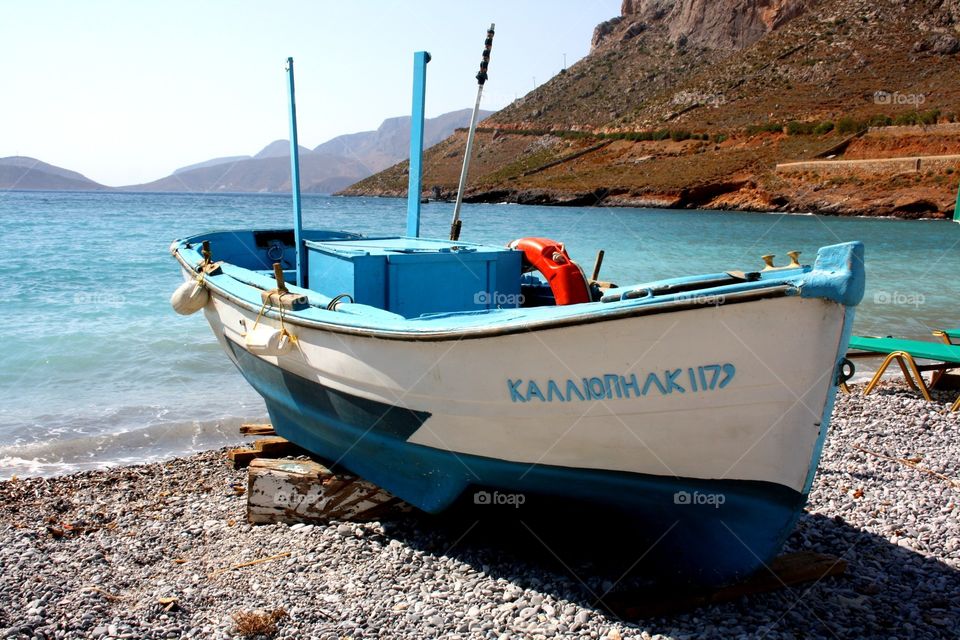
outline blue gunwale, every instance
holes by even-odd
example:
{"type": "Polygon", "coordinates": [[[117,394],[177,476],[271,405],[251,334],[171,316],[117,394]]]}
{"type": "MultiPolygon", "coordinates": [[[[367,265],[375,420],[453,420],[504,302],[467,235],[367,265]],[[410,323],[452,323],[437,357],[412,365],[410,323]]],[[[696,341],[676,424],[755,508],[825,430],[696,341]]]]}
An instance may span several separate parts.
{"type": "MultiPolygon", "coordinates": [[[[831,299],[848,306],[856,305],[862,292],[862,267],[851,256],[862,255],[862,246],[858,242],[821,248],[815,266],[761,273],[758,280],[650,297],[574,305],[429,314],[411,319],[365,305],[343,303],[334,311],[325,309],[330,299],[314,291],[287,284],[292,292],[307,296],[311,305],[302,311],[284,312],[284,322],[333,332],[401,340],[443,340],[479,338],[613,320],[637,316],[716,306],[716,298],[722,295],[724,304],[739,303],[765,298],[795,295],[831,299]],[[842,262],[848,263],[848,269],[836,268],[842,262]],[[809,282],[811,296],[803,289],[809,282]],[[821,261],[827,268],[820,269],[821,261]]],[[[257,271],[225,263],[221,273],[204,276],[210,291],[249,311],[260,312],[262,305],[260,293],[276,286],[271,277],[257,271]]],[[[203,240],[238,232],[221,232],[212,234],[201,234],[175,242],[170,249],[185,271],[197,273],[202,258],[194,246],[203,240]]],[[[724,277],[722,273],[667,279],[611,290],[613,294],[640,288],[651,288],[724,277]]],[[[471,243],[402,238],[393,238],[399,242],[428,242],[463,247],[487,247],[471,243]]],[[[270,308],[261,310],[265,316],[277,319],[280,313],[270,308]]],[[[360,244],[374,240],[387,242],[390,238],[361,238],[354,236],[360,244]]],[[[337,242],[350,242],[349,234],[344,235],[337,242]]]]}

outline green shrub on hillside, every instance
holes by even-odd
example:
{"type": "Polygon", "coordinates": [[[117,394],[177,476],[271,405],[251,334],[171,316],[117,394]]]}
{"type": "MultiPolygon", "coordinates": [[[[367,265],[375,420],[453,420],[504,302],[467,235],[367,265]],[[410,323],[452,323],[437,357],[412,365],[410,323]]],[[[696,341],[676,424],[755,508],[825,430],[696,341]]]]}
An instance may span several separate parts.
{"type": "Polygon", "coordinates": [[[929,125],[936,124],[939,119],[940,113],[939,109],[934,109],[929,111],[918,113],[917,120],[919,124],[925,125],[929,125]]]}
{"type": "Polygon", "coordinates": [[[812,134],[816,125],[811,122],[806,122],[792,121],[787,123],[786,128],[787,135],[808,135],[812,134]]]}
{"type": "Polygon", "coordinates": [[[749,125],[746,129],[747,135],[752,136],[763,132],[774,133],[782,133],[784,128],[783,124],[775,122],[768,122],[761,125],[749,125]]]}
{"type": "Polygon", "coordinates": [[[817,125],[812,132],[817,135],[823,135],[831,132],[834,128],[834,124],[832,121],[826,120],[817,125]]]}
{"type": "Polygon", "coordinates": [[[836,123],[836,131],[841,134],[852,134],[867,129],[867,123],[865,122],[858,121],[851,117],[846,116],[839,119],[836,123]]]}
{"type": "Polygon", "coordinates": [[[897,115],[893,120],[893,124],[899,126],[906,126],[913,125],[917,124],[917,112],[905,112],[897,115]]]}

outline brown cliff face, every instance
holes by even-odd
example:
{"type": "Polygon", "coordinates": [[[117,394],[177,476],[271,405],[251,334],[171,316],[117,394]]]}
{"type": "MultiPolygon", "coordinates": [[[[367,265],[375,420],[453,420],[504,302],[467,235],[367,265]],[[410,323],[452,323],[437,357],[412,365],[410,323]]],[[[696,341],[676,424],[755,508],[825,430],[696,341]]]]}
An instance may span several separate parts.
{"type": "MultiPolygon", "coordinates": [[[[960,155],[960,139],[952,122],[960,122],[960,0],[625,0],[622,15],[598,26],[591,54],[487,119],[477,139],[467,199],[562,204],[644,205],[942,217],[951,214],[960,180],[960,161],[928,160],[907,176],[869,171],[871,159],[909,156],[960,155]],[[821,159],[867,161],[847,170],[779,171],[777,164],[821,159]],[[878,122],[885,132],[851,141],[851,136],[878,122]],[[938,127],[890,127],[885,125],[937,122],[938,127]]],[[[460,132],[427,152],[425,182],[447,194],[456,188],[465,135],[460,132]]],[[[407,181],[401,165],[351,187],[350,193],[402,194],[407,181]]]]}
{"type": "Polygon", "coordinates": [[[817,0],[623,0],[620,17],[601,24],[595,30],[592,45],[596,48],[611,40],[610,36],[616,33],[621,39],[632,30],[634,35],[652,28],[661,27],[670,43],[723,50],[739,50],[751,45],[770,32],[808,10],[817,0]]]}

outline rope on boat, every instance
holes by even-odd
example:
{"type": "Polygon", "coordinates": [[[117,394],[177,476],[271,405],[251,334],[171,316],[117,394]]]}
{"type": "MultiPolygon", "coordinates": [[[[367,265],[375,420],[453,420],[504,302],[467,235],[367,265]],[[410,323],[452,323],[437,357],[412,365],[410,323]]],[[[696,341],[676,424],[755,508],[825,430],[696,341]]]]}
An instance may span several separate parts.
{"type": "Polygon", "coordinates": [[[353,297],[347,293],[341,293],[333,298],[326,307],[327,310],[333,311],[337,311],[337,306],[342,300],[349,299],[350,304],[354,302],[353,297]]]}

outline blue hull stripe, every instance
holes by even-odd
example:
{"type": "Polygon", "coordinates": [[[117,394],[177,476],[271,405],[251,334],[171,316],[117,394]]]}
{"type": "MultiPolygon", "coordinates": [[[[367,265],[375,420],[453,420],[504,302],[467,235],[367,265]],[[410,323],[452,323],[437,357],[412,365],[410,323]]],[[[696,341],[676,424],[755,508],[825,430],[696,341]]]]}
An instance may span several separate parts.
{"type": "Polygon", "coordinates": [[[625,567],[656,542],[650,559],[662,561],[664,570],[683,579],[716,585],[740,579],[771,560],[780,550],[806,500],[804,495],[787,487],[760,481],[708,480],[529,464],[456,453],[404,442],[411,432],[429,418],[430,414],[377,403],[337,391],[282,370],[229,341],[242,374],[265,399],[276,432],[321,457],[372,482],[427,512],[440,512],[457,502],[474,502],[476,490],[524,496],[529,505],[539,500],[562,500],[557,516],[563,523],[578,517],[597,517],[597,527],[613,527],[630,533],[633,548],[623,550],[625,567]]]}
{"type": "Polygon", "coordinates": [[[410,410],[344,393],[308,380],[257,358],[235,343],[228,340],[231,350],[238,361],[243,358],[242,370],[256,370],[256,375],[269,387],[286,389],[291,399],[295,398],[300,410],[305,415],[320,415],[334,417],[339,421],[354,428],[365,430],[371,430],[404,440],[408,439],[430,417],[429,413],[410,410]]]}

